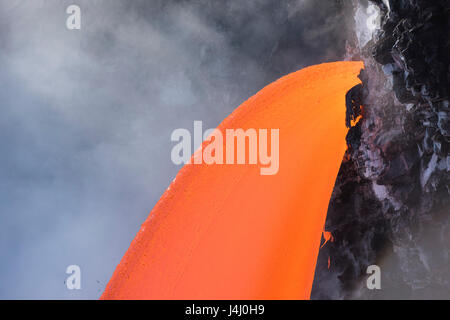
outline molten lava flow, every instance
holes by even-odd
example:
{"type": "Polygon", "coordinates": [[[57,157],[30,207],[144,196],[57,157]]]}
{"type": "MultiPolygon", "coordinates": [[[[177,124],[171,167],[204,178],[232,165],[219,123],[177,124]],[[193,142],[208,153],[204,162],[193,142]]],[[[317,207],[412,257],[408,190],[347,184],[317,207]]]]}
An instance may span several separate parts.
{"type": "Polygon", "coordinates": [[[218,128],[223,132],[228,128],[269,128],[279,129],[279,173],[272,176],[261,175],[258,165],[187,165],[182,168],[174,181],[159,201],[142,227],[116,270],[102,295],[102,299],[309,299],[314,272],[328,205],[338,171],[346,148],[345,95],[348,90],[359,83],[357,76],[363,66],[361,62],[337,62],[310,67],[291,74],[266,87],[235,110],[218,128]]]}

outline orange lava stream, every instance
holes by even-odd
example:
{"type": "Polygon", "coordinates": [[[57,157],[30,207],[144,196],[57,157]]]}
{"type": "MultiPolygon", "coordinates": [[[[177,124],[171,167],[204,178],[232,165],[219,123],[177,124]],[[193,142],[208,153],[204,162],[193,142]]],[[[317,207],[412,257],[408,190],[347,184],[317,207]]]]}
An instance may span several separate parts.
{"type": "Polygon", "coordinates": [[[187,165],[182,168],[174,181],[163,195],[143,225],[116,269],[101,298],[106,299],[309,299],[328,205],[340,165],[346,148],[345,93],[360,82],[357,76],[363,67],[362,62],[337,62],[313,66],[288,75],[266,87],[235,110],[218,128],[223,132],[228,128],[280,129],[279,149],[280,163],[278,175],[266,176],[260,174],[260,165],[187,165]]]}

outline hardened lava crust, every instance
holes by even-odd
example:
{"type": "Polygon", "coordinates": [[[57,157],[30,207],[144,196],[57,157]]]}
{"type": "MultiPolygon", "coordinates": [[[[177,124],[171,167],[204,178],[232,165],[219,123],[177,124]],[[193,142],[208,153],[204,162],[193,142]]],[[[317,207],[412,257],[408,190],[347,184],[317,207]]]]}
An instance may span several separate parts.
{"type": "Polygon", "coordinates": [[[366,65],[362,77],[364,90],[359,90],[363,118],[351,129],[348,138],[349,148],[342,164],[330,203],[325,230],[331,232],[334,238],[320,250],[311,299],[413,299],[450,298],[450,275],[447,268],[450,263],[450,125],[449,118],[450,48],[450,2],[445,0],[404,0],[386,1],[371,1],[381,9],[381,27],[375,33],[371,41],[359,48],[355,40],[352,59],[362,59],[366,65]],[[369,290],[366,285],[367,267],[373,264],[380,266],[382,275],[381,290],[369,290]]]}

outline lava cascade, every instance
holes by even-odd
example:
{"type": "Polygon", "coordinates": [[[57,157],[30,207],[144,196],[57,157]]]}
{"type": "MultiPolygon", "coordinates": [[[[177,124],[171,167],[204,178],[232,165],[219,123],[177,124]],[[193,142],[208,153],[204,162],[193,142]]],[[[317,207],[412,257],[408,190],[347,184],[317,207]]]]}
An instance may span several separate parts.
{"type": "MultiPolygon", "coordinates": [[[[136,236],[105,289],[101,299],[309,299],[328,205],[338,171],[347,146],[345,139],[348,130],[345,124],[346,111],[345,96],[349,89],[361,83],[357,76],[364,65],[360,62],[336,62],[310,67],[288,75],[271,84],[237,108],[217,129],[223,132],[229,128],[275,128],[280,130],[280,165],[278,175],[262,176],[257,165],[185,165],[154,208],[136,236]]],[[[199,149],[192,157],[198,156],[199,149]]]]}

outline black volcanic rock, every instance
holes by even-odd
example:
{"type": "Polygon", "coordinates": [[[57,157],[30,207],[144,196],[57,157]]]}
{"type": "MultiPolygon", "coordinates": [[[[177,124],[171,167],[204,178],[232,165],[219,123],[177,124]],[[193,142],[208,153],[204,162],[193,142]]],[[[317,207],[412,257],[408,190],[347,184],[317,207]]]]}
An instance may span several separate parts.
{"type": "Polygon", "coordinates": [[[380,29],[365,47],[359,48],[356,42],[353,46],[360,49],[353,59],[363,59],[366,67],[362,77],[364,90],[360,91],[362,99],[355,99],[355,89],[349,93],[346,124],[355,119],[359,109],[354,105],[361,100],[363,117],[349,132],[347,139],[349,147],[337,179],[329,207],[325,230],[332,232],[334,241],[328,243],[320,250],[312,293],[312,299],[379,299],[392,298],[411,299],[450,298],[450,177],[449,95],[450,73],[450,0],[405,0],[385,1],[377,0],[372,2],[378,5],[383,17],[380,29]],[[382,271],[382,290],[368,290],[365,283],[367,266],[378,264],[382,271]]]}

